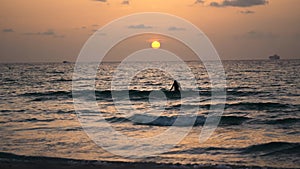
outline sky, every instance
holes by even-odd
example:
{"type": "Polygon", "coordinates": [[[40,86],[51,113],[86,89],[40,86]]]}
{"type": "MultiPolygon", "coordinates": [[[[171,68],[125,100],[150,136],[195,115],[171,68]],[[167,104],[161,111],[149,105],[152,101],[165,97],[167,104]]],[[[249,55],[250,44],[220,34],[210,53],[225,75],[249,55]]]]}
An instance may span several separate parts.
{"type": "MultiPolygon", "coordinates": [[[[50,62],[75,61],[78,56],[81,49],[90,36],[97,30],[116,19],[128,15],[141,12],[159,12],[171,14],[185,19],[195,25],[206,34],[213,44],[218,52],[222,60],[247,60],[266,59],[271,55],[276,54],[280,55],[283,59],[300,59],[300,12],[299,8],[300,4],[300,0],[28,0],[24,1],[18,0],[0,0],[0,62],[50,62]]],[[[131,38],[127,43],[123,43],[123,46],[115,47],[116,53],[125,53],[131,49],[141,41],[148,43],[153,38],[146,34],[143,38],[131,38]]],[[[134,25],[128,25],[128,29],[139,27],[138,29],[152,29],[140,21],[134,25]]],[[[164,42],[170,44],[163,44],[171,48],[180,44],[171,40],[164,42]]],[[[106,60],[117,61],[123,59],[113,55],[106,60]]],[[[188,31],[177,27],[173,27],[173,31],[188,31]]],[[[183,52],[183,59],[190,60],[190,57],[185,57],[183,52]]]]}

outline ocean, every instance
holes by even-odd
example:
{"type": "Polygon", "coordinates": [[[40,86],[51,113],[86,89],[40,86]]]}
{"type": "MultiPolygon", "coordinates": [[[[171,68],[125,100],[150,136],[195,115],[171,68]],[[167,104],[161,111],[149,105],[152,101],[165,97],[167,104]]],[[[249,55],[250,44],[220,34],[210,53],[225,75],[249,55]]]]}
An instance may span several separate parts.
{"type": "MultiPolygon", "coordinates": [[[[188,97],[191,92],[199,94],[200,98],[199,102],[186,102],[189,98],[184,98],[168,91],[174,80],[168,73],[154,69],[149,69],[138,72],[130,82],[127,91],[110,89],[114,71],[120,63],[102,63],[99,67],[95,83],[95,98],[100,111],[92,112],[83,112],[87,123],[96,128],[99,121],[96,117],[100,115],[117,131],[131,138],[146,138],[162,133],[172,126],[178,116],[192,116],[187,110],[199,109],[194,116],[195,122],[186,137],[167,151],[144,158],[122,157],[105,150],[95,143],[91,137],[82,126],[82,121],[74,109],[72,85],[74,67],[74,63],[29,63],[1,64],[0,69],[0,137],[0,158],[10,158],[8,154],[23,155],[34,157],[47,157],[64,158],[78,160],[115,161],[127,163],[142,162],[148,162],[160,164],[171,164],[209,166],[219,165],[224,167],[229,166],[295,168],[300,168],[300,60],[280,60],[276,61],[262,60],[254,61],[222,61],[226,75],[226,99],[225,108],[218,127],[207,141],[200,143],[199,136],[206,117],[210,112],[209,106],[221,104],[217,102],[211,102],[211,86],[209,77],[202,63],[198,62],[186,62],[196,78],[197,87],[187,85],[180,93],[188,97]],[[121,104],[125,110],[130,106],[139,111],[118,112],[112,94],[123,95],[129,93],[130,103],[121,104]],[[150,109],[158,110],[158,112],[144,113],[150,109]],[[186,108],[187,112],[181,112],[180,107],[186,108]]],[[[79,79],[83,84],[87,81],[94,80],[88,77],[79,79]]],[[[183,124],[174,127],[180,129],[188,127],[183,124]]],[[[168,142],[160,142],[156,145],[167,146],[168,142]]],[[[176,61],[170,65],[176,67],[176,61]]],[[[139,63],[146,67],[148,63],[139,63]]]]}

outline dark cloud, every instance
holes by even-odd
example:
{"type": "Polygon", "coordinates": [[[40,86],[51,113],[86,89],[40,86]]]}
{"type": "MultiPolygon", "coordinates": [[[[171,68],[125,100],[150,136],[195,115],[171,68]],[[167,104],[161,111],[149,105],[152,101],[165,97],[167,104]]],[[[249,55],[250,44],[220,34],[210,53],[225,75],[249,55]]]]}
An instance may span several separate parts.
{"type": "Polygon", "coordinates": [[[152,26],[148,26],[143,24],[138,24],[140,25],[132,25],[127,27],[130,29],[149,29],[154,28],[152,26]]]}
{"type": "Polygon", "coordinates": [[[13,32],[15,31],[11,28],[6,28],[2,30],[2,32],[9,33],[13,32]]]}
{"type": "Polygon", "coordinates": [[[217,2],[212,2],[211,1],[210,6],[217,7],[249,7],[253,6],[264,5],[268,4],[268,0],[223,0],[223,1],[219,3],[217,2]]]}
{"type": "Polygon", "coordinates": [[[241,14],[254,14],[255,12],[256,11],[247,10],[243,10],[245,11],[240,11],[241,14]]]}
{"type": "Polygon", "coordinates": [[[130,5],[129,0],[123,0],[121,4],[124,5],[129,5],[129,3],[130,5]]]}
{"type": "Polygon", "coordinates": [[[185,28],[172,26],[173,27],[169,27],[168,30],[171,31],[182,31],[187,30],[185,28]]]}

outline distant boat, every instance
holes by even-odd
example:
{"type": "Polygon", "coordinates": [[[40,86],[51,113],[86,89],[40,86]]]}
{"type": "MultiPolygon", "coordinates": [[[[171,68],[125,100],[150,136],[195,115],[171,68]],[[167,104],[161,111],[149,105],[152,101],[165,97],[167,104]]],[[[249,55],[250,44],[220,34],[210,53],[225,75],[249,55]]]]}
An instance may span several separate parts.
{"type": "Polygon", "coordinates": [[[276,54],[272,56],[269,56],[269,59],[272,60],[280,60],[280,56],[279,56],[276,54]]]}

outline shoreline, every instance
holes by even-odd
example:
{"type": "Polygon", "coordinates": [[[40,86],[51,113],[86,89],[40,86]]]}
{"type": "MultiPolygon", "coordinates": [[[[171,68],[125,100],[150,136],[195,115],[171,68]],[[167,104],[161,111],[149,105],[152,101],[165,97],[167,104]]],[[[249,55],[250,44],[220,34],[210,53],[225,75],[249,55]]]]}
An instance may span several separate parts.
{"type": "Polygon", "coordinates": [[[19,155],[8,153],[0,152],[0,168],[3,169],[24,169],[22,168],[31,169],[78,169],[76,168],[85,169],[144,169],[194,169],[244,169],[281,169],[283,168],[264,167],[252,166],[218,165],[203,165],[199,164],[199,165],[192,164],[188,165],[178,164],[167,164],[151,162],[112,162],[108,161],[86,160],[82,160],[63,158],[48,157],[30,156],[19,155]]]}

